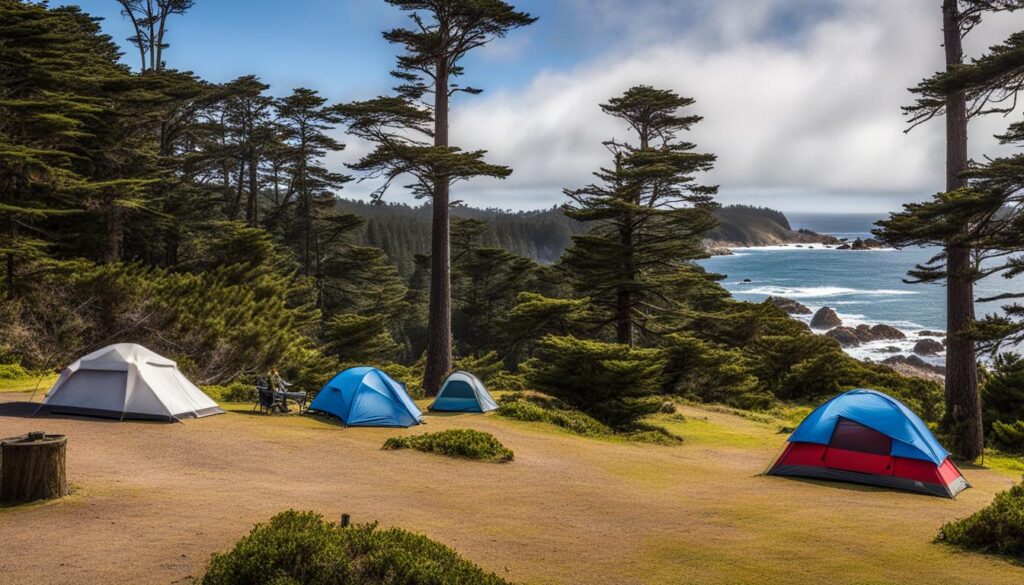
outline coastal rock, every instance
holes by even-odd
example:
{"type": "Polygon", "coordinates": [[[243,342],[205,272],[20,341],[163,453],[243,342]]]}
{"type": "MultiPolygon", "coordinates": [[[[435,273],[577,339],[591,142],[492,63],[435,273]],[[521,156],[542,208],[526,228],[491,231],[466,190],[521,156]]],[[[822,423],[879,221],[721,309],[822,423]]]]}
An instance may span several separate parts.
{"type": "Polygon", "coordinates": [[[906,335],[898,329],[889,325],[881,324],[871,326],[870,331],[876,340],[901,340],[906,338],[906,335]]]}
{"type": "Polygon", "coordinates": [[[831,329],[823,335],[825,335],[836,340],[843,347],[855,347],[860,345],[861,341],[855,329],[849,327],[842,326],[831,329]]]}
{"type": "Polygon", "coordinates": [[[842,321],[833,309],[826,306],[819,309],[813,316],[810,323],[810,326],[815,329],[829,329],[843,325],[842,321]]]}
{"type": "Polygon", "coordinates": [[[922,330],[917,333],[918,336],[923,337],[945,337],[945,333],[940,331],[922,330]]]}
{"type": "Polygon", "coordinates": [[[944,381],[945,373],[945,368],[938,366],[931,365],[920,358],[913,355],[908,356],[898,355],[882,360],[882,364],[899,373],[906,376],[915,377],[940,382],[944,381]]]}
{"type": "Polygon", "coordinates": [[[765,303],[775,306],[789,314],[810,314],[813,312],[807,307],[797,301],[783,297],[769,296],[765,301],[765,303]]]}
{"type": "Polygon", "coordinates": [[[857,238],[850,243],[841,245],[836,249],[863,250],[868,250],[882,247],[882,243],[874,238],[867,238],[865,239],[857,238]]]}
{"type": "Polygon", "coordinates": [[[913,353],[920,355],[934,355],[940,353],[944,350],[943,344],[936,340],[929,338],[919,340],[914,346],[913,349],[913,353]]]}

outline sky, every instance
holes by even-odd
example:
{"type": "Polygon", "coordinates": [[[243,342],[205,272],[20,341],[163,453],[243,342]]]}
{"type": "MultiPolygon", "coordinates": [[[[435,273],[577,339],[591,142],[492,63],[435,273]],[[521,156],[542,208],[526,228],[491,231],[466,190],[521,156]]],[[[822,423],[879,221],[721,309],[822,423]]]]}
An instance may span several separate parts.
{"type": "MultiPolygon", "coordinates": [[[[691,110],[705,118],[685,137],[718,157],[716,168],[700,180],[720,186],[718,201],[766,206],[786,211],[882,213],[899,209],[903,203],[924,200],[943,187],[943,123],[939,119],[909,132],[900,108],[912,101],[906,89],[943,66],[940,0],[511,0],[516,7],[540,18],[537,23],[495,41],[465,59],[465,83],[486,90],[479,96],[458,95],[452,105],[451,142],[466,149],[487,149],[490,162],[509,165],[515,170],[507,180],[479,179],[455,185],[452,197],[474,206],[532,210],[564,203],[563,189],[583,187],[609,158],[602,141],[629,137],[625,126],[602,113],[598,105],[639,83],[669,89],[697,100],[691,110]]],[[[388,93],[396,49],[381,38],[381,31],[407,24],[407,17],[381,0],[197,0],[192,11],[169,22],[167,66],[192,71],[214,83],[253,73],[271,85],[274,95],[285,95],[298,86],[317,90],[334,102],[364,99],[388,93]]],[[[970,57],[1024,28],[1024,13],[992,15],[964,43],[970,57]]],[[[114,0],[67,1],[104,20],[102,28],[123,46],[125,63],[137,68],[126,41],[131,29],[114,0]]],[[[977,159],[1008,151],[993,138],[1021,113],[989,117],[971,122],[970,155],[977,159]]],[[[341,171],[370,147],[337,131],[347,150],[328,155],[328,167],[341,171]]],[[[365,199],[376,185],[369,181],[348,184],[340,196],[365,199]]],[[[399,188],[388,193],[388,201],[412,201],[399,188]]]]}

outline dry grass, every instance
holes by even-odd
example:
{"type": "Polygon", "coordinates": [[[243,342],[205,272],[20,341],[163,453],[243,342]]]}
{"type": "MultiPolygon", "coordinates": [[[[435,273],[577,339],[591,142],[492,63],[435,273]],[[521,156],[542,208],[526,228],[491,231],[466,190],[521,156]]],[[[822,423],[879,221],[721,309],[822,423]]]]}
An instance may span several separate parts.
{"type": "Polygon", "coordinates": [[[0,544],[17,554],[0,554],[0,572],[4,585],[60,583],[186,583],[201,574],[211,552],[226,549],[253,525],[286,508],[314,510],[333,518],[349,512],[357,523],[374,520],[424,533],[451,546],[471,560],[513,581],[528,584],[575,583],[928,583],[1021,584],[1024,569],[1000,559],[957,551],[931,542],[943,522],[972,513],[1014,482],[1014,474],[985,469],[964,469],[974,487],[955,501],[857,486],[758,476],[785,440],[775,424],[693,406],[681,407],[686,421],[663,417],[686,441],[676,447],[582,438],[541,424],[506,420],[492,415],[427,416],[428,425],[407,430],[350,428],[312,417],[249,415],[241,404],[228,414],[180,424],[115,423],[73,418],[23,419],[24,406],[12,405],[28,395],[0,395],[0,426],[10,435],[36,429],[69,434],[68,474],[77,489],[71,498],[58,502],[0,510],[0,544]],[[381,451],[385,438],[458,427],[488,431],[517,453],[515,465],[482,465],[423,454],[381,451]]]}

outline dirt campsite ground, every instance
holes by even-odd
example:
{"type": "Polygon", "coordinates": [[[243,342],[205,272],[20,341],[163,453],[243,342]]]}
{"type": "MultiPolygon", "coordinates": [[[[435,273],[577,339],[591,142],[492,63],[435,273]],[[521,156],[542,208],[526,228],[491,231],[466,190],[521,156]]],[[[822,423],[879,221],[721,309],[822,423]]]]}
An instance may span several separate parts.
{"type": "Polygon", "coordinates": [[[964,469],[973,486],[955,501],[851,485],[758,476],[785,440],[775,424],[692,407],[681,408],[687,420],[670,423],[687,441],[675,447],[581,438],[543,424],[508,421],[493,415],[427,416],[428,424],[412,429],[348,429],[310,416],[254,416],[241,404],[227,414],[176,424],[117,422],[72,417],[29,418],[28,393],[0,393],[0,437],[38,430],[69,435],[68,470],[74,494],[60,501],[0,509],[0,584],[191,583],[201,576],[211,553],[227,549],[256,523],[288,508],[317,511],[332,519],[349,512],[356,522],[376,521],[421,532],[450,545],[472,561],[515,582],[528,584],[735,583],[923,583],[1021,584],[1024,568],[1006,560],[958,551],[932,542],[942,523],[974,512],[1015,481],[1012,473],[979,468],[964,469]],[[386,437],[446,429],[472,428],[490,432],[515,451],[515,462],[503,465],[456,460],[416,452],[380,450],[386,437]]]}

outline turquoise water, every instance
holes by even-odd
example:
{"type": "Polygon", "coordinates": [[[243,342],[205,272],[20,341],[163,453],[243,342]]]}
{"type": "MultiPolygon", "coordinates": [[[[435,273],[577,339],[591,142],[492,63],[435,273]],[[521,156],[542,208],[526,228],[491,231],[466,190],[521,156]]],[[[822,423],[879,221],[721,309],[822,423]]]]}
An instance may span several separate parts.
{"type": "MultiPolygon", "coordinates": [[[[878,359],[892,354],[884,349],[890,346],[899,347],[901,353],[909,353],[918,331],[925,329],[945,331],[945,288],[939,284],[910,284],[903,282],[908,270],[932,257],[939,250],[935,248],[889,249],[860,251],[828,249],[816,245],[812,248],[789,246],[735,249],[733,256],[717,256],[701,262],[707,270],[728,276],[722,283],[737,299],[760,302],[770,295],[781,296],[797,300],[815,310],[822,306],[834,308],[845,323],[851,325],[885,323],[903,330],[910,338],[903,342],[874,342],[848,351],[858,357],[878,359]]],[[[872,224],[881,216],[787,214],[794,229],[805,228],[843,238],[869,237],[872,224]]],[[[987,296],[1021,284],[994,277],[978,285],[977,296],[987,296]]],[[[977,304],[978,315],[998,311],[997,304],[977,304]]],[[[930,361],[941,363],[944,356],[937,356],[930,361]]]]}

